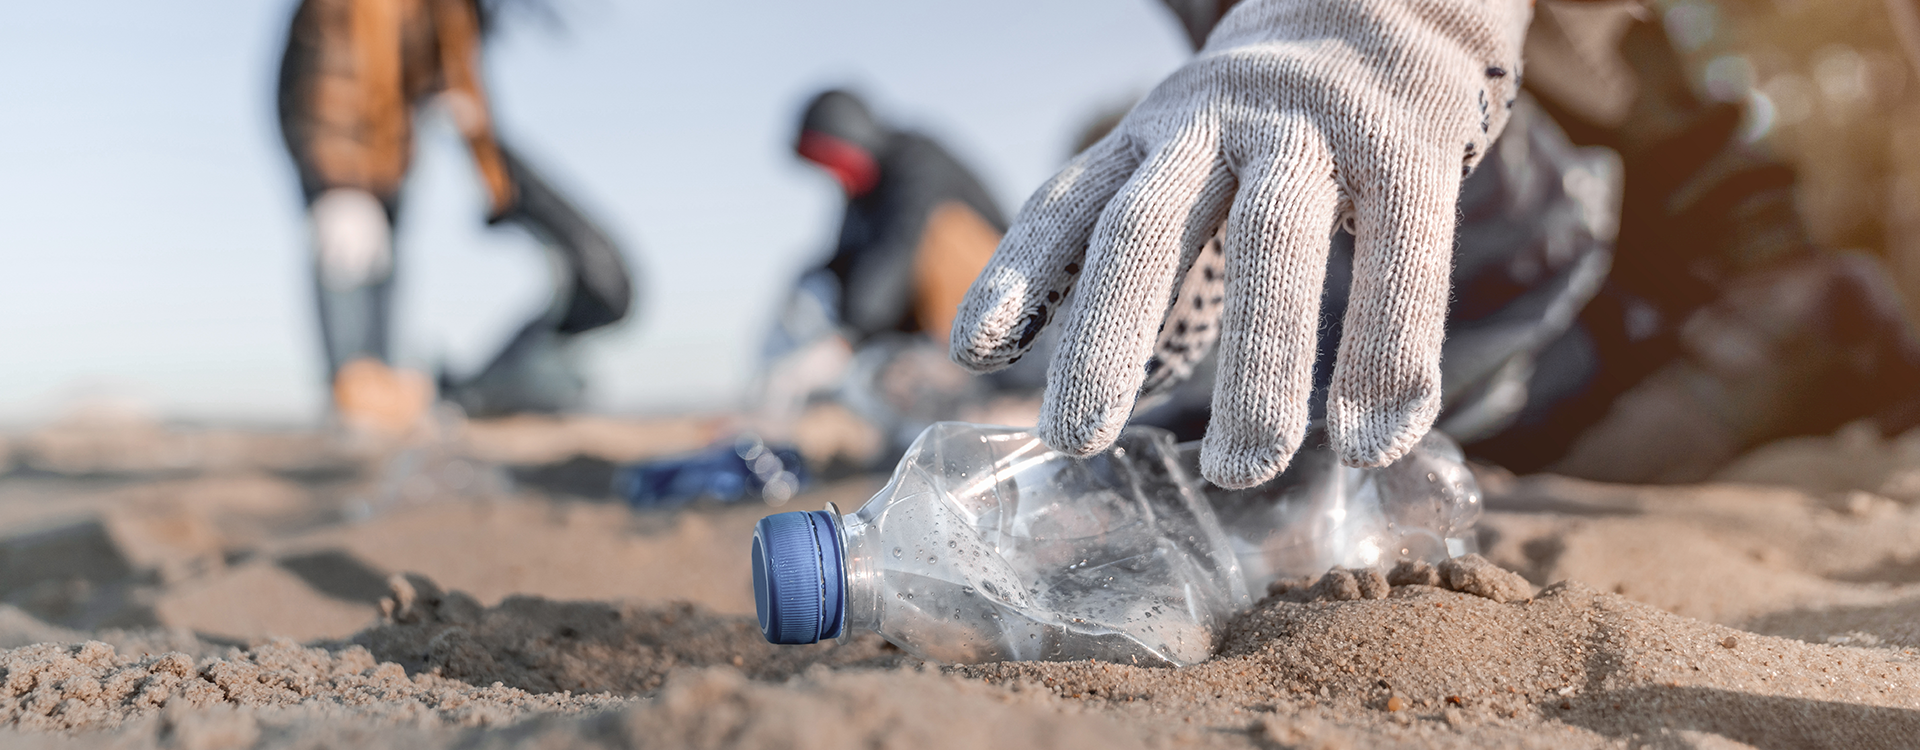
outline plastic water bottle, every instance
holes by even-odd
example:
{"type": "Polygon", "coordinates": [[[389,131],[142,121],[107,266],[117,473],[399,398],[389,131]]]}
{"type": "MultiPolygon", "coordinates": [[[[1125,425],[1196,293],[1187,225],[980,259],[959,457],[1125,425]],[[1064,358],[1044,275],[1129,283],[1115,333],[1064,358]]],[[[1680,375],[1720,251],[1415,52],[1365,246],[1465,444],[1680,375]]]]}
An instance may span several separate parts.
{"type": "Polygon", "coordinates": [[[756,604],[763,633],[773,643],[802,644],[872,629],[915,656],[942,662],[1093,659],[1147,665],[1189,665],[1210,657],[1219,628],[1275,578],[1345,566],[1390,564],[1400,555],[1443,560],[1478,516],[1479,495],[1450,441],[1436,435],[1388,470],[1340,468],[1326,449],[1306,449],[1283,477],[1256,489],[1228,493],[1197,479],[1197,446],[1176,446],[1169,433],[1154,428],[1130,427],[1109,451],[1080,460],[1049,450],[1028,430],[940,422],[928,428],[910,448],[887,486],[858,511],[842,516],[835,510],[775,514],[759,522],[752,547],[756,604]]]}

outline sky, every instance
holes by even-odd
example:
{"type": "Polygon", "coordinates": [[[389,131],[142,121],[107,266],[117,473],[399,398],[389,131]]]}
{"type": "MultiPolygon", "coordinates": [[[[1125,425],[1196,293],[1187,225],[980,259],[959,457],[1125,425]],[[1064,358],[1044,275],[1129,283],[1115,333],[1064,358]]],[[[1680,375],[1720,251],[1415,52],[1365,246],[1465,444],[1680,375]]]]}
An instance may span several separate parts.
{"type": "MultiPolygon", "coordinates": [[[[640,278],[635,316],[586,343],[592,410],[615,413],[684,413],[724,408],[741,398],[762,334],[795,274],[822,261],[837,228],[841,197],[831,179],[797,161],[790,150],[800,106],[825,86],[847,86],[866,97],[884,119],[934,135],[971,163],[1009,212],[1063,162],[1078,132],[1096,116],[1141,95],[1188,56],[1177,25],[1156,0],[975,0],[959,3],[835,0],[714,3],[553,0],[558,26],[531,15],[511,19],[489,44],[485,71],[500,132],[618,239],[640,278]]],[[[323,369],[311,299],[310,253],[298,189],[273,116],[274,79],[293,3],[262,0],[0,2],[0,339],[0,424],[31,424],[101,398],[132,404],[171,419],[299,424],[322,416],[323,369]]],[[[552,282],[549,262],[530,236],[483,226],[483,200],[470,159],[445,118],[430,113],[420,133],[399,227],[396,359],[413,367],[469,372],[485,362],[513,329],[546,304],[552,282]]]]}

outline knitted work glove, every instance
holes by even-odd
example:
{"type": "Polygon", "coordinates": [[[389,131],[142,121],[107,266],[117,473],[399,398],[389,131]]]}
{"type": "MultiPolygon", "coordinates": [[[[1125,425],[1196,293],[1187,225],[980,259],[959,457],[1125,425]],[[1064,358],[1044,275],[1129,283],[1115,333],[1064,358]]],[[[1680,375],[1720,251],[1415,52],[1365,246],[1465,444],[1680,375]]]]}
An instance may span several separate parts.
{"type": "Polygon", "coordinates": [[[1197,57],[1160,84],[1109,135],[1078,156],[1029,200],[962,304],[952,332],[952,357],[974,371],[993,371],[1016,361],[1072,294],[1040,415],[1039,433],[1049,446],[1071,455],[1089,455],[1110,445],[1129,417],[1175,291],[1204,244],[1224,225],[1224,287],[1220,297],[1194,296],[1182,315],[1199,321],[1217,309],[1220,350],[1211,424],[1202,447],[1202,472],[1209,480],[1229,489],[1258,485],[1285,468],[1306,430],[1320,299],[1332,229],[1341,221],[1356,234],[1355,279],[1329,398],[1327,431],[1344,463],[1383,466],[1403,455],[1429,429],[1440,407],[1439,366],[1459,185],[1503,127],[1518,85],[1521,42],[1530,13],[1529,0],[1244,0],[1221,21],[1197,57]]]}

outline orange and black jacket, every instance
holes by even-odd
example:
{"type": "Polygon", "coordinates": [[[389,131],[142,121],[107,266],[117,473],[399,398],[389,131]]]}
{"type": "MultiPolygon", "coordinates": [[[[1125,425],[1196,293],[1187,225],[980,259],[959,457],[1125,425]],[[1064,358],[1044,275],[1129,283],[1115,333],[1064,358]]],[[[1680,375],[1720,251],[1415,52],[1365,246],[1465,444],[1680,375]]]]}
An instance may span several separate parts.
{"type": "Polygon", "coordinates": [[[302,0],[294,15],[279,77],[278,110],[285,142],[295,162],[308,201],[330,188],[364,189],[393,206],[408,168],[412,149],[412,116],[417,105],[438,96],[469,143],[496,217],[512,205],[515,189],[495,135],[480,74],[481,14],[474,0],[302,0]]]}

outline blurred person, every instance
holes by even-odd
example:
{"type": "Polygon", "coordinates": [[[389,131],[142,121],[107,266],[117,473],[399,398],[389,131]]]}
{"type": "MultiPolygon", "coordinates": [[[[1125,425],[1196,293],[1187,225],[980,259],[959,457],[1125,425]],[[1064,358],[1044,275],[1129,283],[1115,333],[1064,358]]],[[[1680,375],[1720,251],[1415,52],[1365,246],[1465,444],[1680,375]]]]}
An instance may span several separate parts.
{"type": "Polygon", "coordinates": [[[1749,104],[1705,102],[1661,26],[1622,9],[1547,2],[1532,29],[1529,89],[1573,138],[1618,152],[1625,167],[1614,259],[1606,282],[1546,361],[1564,371],[1560,397],[1534,399],[1498,433],[1483,435],[1470,451],[1517,470],[1546,470],[1607,481],[1662,482],[1702,480],[1749,448],[1784,437],[1824,434],[1855,420],[1871,420],[1884,434],[1899,434],[1920,423],[1920,344],[1887,266],[1869,255],[1830,251],[1812,242],[1794,197],[1801,184],[1794,170],[1745,133],[1749,104]]]}
{"type": "Polygon", "coordinates": [[[828,274],[840,290],[837,316],[856,343],[884,333],[922,333],[944,341],[961,296],[983,266],[1006,228],[1006,218],[976,176],[943,146],[925,134],[883,126],[861,99],[841,89],[819,93],[805,109],[795,145],[797,155],[831,175],[843,190],[846,205],[832,257],[816,273],[828,274]]]}
{"type": "Polygon", "coordinates": [[[1081,456],[1107,447],[1131,416],[1203,437],[1202,474],[1226,488],[1257,485],[1284,469],[1311,421],[1324,419],[1334,448],[1348,465],[1386,465],[1438,422],[1476,455],[1518,470],[1546,469],[1616,481],[1698,480],[1745,448],[1788,435],[1821,433],[1863,417],[1894,433],[1920,422],[1920,347],[1883,268],[1874,259],[1828,253],[1809,243],[1792,204],[1793,171],[1739,136],[1740,106],[1700,102],[1668,40],[1638,4],[1459,0],[1419,5],[1395,0],[1167,0],[1200,52],[1032,197],[963,304],[952,329],[952,358],[973,371],[993,372],[1021,360],[1061,308],[1068,308],[1049,374],[1038,432],[1053,448],[1081,456]],[[1209,378],[1200,398],[1179,398],[1177,385],[1209,378]]]}
{"type": "Polygon", "coordinates": [[[822,399],[835,401],[880,431],[878,442],[843,452],[864,455],[860,462],[885,462],[904,449],[927,423],[960,417],[1003,390],[1038,389],[1038,372],[1023,371],[987,381],[974,380],[946,360],[944,344],[961,297],[990,257],[1006,227],[1005,215],[974,173],[932,136],[883,124],[861,98],[841,89],[816,94],[803,111],[795,142],[795,154],[832,177],[846,199],[835,247],[825,263],[801,275],[767,346],[755,413],[760,432],[785,438],[793,432],[809,404],[822,399]]]}
{"type": "MultiPolygon", "coordinates": [[[[834,248],[823,264],[802,273],[780,310],[765,344],[742,431],[699,452],[623,467],[614,477],[615,490],[637,509],[669,509],[700,499],[722,502],[757,500],[779,506],[809,482],[808,461],[831,472],[885,470],[929,423],[948,419],[995,420],[990,410],[997,395],[1020,388],[1019,373],[976,380],[946,359],[944,343],[958,302],[995,248],[1007,224],[1003,213],[973,171],[930,135],[885,125],[858,96],[838,88],[814,95],[801,115],[794,146],[797,155],[832,178],[846,200],[834,248]]],[[[1027,372],[1023,383],[1028,393],[1038,388],[1038,374],[1027,372]]]]}
{"type": "Polygon", "coordinates": [[[294,12],[279,75],[278,110],[282,134],[299,176],[313,238],[316,299],[334,411],[345,425],[387,432],[405,431],[428,409],[436,389],[425,375],[391,366],[390,313],[395,263],[394,228],[413,147],[415,114],[430,102],[444,108],[467,142],[488,200],[487,223],[521,225],[555,253],[563,268],[550,307],[523,326],[478,374],[461,380],[442,372],[439,394],[477,416],[567,409],[580,403],[585,385],[569,355],[569,344],[581,333],[622,320],[631,305],[631,282],[620,252],[607,235],[498,138],[480,74],[483,43],[495,20],[495,4],[478,0],[303,0],[294,12]]]}

